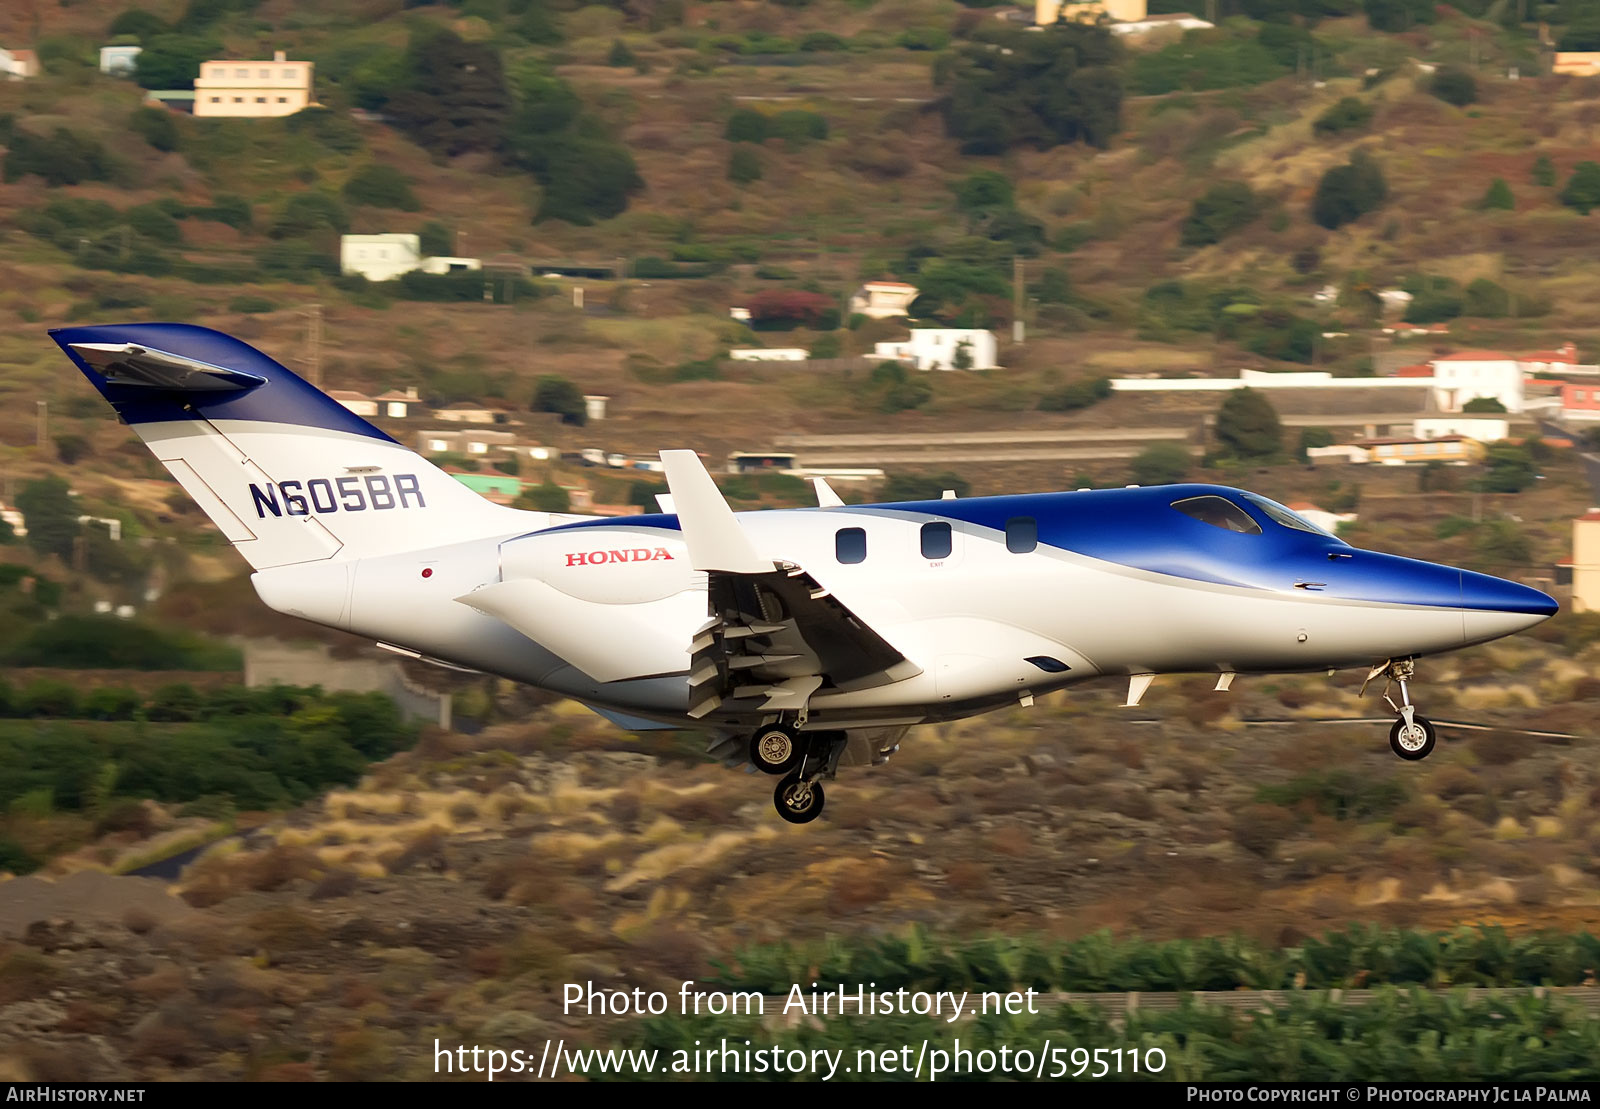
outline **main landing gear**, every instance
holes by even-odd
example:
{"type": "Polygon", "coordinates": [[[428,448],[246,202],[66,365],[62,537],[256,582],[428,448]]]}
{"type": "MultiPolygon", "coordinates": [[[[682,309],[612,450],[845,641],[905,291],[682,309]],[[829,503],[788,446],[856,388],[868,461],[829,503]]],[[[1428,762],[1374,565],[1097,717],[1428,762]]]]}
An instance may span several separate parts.
{"type": "Polygon", "coordinates": [[[774,807],[785,821],[796,824],[808,823],[821,814],[825,799],[821,778],[832,777],[847,741],[846,733],[826,731],[803,733],[791,726],[780,723],[762,726],[752,734],[750,742],[750,762],[759,770],[782,778],[774,793],[774,807]]]}
{"type": "Polygon", "coordinates": [[[1426,718],[1417,714],[1410,700],[1408,683],[1415,675],[1415,663],[1413,659],[1389,659],[1373,667],[1361,688],[1364,693],[1367,684],[1381,676],[1386,680],[1383,696],[1386,703],[1400,717],[1391,728],[1389,737],[1391,749],[1400,758],[1410,761],[1425,759],[1435,749],[1436,735],[1433,724],[1426,718]],[[1399,689],[1401,703],[1397,705],[1390,695],[1390,689],[1397,684],[1399,689]]]}

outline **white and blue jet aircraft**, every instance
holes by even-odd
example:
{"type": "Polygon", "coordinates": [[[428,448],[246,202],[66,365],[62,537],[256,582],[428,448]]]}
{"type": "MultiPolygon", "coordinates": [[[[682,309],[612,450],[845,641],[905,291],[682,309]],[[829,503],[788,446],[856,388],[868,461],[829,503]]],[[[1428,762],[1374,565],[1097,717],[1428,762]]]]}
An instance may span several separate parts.
{"type": "Polygon", "coordinates": [[[628,729],[699,727],[713,732],[715,753],[779,777],[774,807],[790,823],[814,820],[840,763],[883,762],[909,727],[1032,702],[1036,696],[1104,675],[1126,676],[1133,706],[1159,673],[1213,673],[1224,691],[1236,674],[1360,669],[1385,681],[1394,753],[1421,760],[1435,748],[1435,730],[1410,701],[1415,659],[1515,634],[1555,614],[1558,605],[1544,593],[1504,579],[1350,546],[1264,496],[1202,484],[846,506],[818,481],[819,507],[733,513],[693,450],[661,451],[670,493],[658,514],[607,519],[512,509],[492,504],[248,344],[217,331],[179,323],[59,328],[51,336],[251,565],[256,592],[272,609],[369,638],[401,654],[535,685],[574,698],[628,729]]]}

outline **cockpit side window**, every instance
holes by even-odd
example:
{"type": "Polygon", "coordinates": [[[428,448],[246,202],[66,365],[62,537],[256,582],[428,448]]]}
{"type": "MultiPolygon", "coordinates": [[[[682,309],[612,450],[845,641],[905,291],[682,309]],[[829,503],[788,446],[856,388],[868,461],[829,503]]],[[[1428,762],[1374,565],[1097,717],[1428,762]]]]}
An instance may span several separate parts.
{"type": "Polygon", "coordinates": [[[1331,538],[1336,538],[1284,506],[1259,495],[1245,493],[1244,496],[1275,522],[1289,528],[1331,538]]]}
{"type": "Polygon", "coordinates": [[[1206,495],[1173,501],[1171,507],[1199,521],[1231,532],[1256,535],[1262,532],[1261,526],[1237,505],[1222,496],[1206,495]]]}

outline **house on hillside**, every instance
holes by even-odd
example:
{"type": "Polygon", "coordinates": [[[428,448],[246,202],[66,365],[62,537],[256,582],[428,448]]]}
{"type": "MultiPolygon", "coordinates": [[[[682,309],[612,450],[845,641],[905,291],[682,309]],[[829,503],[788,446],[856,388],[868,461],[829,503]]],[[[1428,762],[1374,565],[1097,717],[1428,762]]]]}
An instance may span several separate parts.
{"type": "Polygon", "coordinates": [[[1039,26],[1048,26],[1059,21],[1072,22],[1095,23],[1104,17],[1116,22],[1138,22],[1146,19],[1148,15],[1147,0],[1080,0],[1074,3],[1067,0],[1035,0],[1035,23],[1039,26]]]}
{"type": "Polygon", "coordinates": [[[1138,36],[1159,31],[1175,31],[1182,32],[1214,28],[1214,24],[1189,13],[1166,13],[1168,14],[1147,15],[1144,19],[1112,23],[1109,28],[1116,35],[1126,37],[1138,36]]]}
{"type": "Polygon", "coordinates": [[[1563,382],[1560,387],[1560,399],[1559,412],[1563,418],[1571,421],[1588,422],[1600,420],[1600,385],[1585,383],[1563,382]]]}
{"type": "Polygon", "coordinates": [[[1600,365],[1579,363],[1577,346],[1568,340],[1560,347],[1554,350],[1531,352],[1517,356],[1525,373],[1534,376],[1541,376],[1549,374],[1568,375],[1600,375],[1600,365]]]}
{"type": "Polygon", "coordinates": [[[920,328],[912,330],[908,341],[876,343],[873,358],[905,362],[920,370],[949,370],[958,368],[957,363],[966,362],[961,368],[981,370],[996,368],[997,345],[994,333],[988,330],[948,328],[920,328]]]}
{"type": "Polygon", "coordinates": [[[409,416],[411,406],[421,403],[415,386],[409,386],[402,390],[392,390],[375,399],[382,407],[382,412],[385,417],[392,419],[403,419],[409,416]]]}
{"type": "Polygon", "coordinates": [[[379,405],[377,400],[357,391],[339,390],[328,390],[327,395],[352,413],[364,417],[377,417],[379,405]]]}
{"type": "Polygon", "coordinates": [[[187,90],[146,90],[143,102],[144,106],[193,115],[196,95],[193,89],[187,90]]]}
{"type": "Polygon", "coordinates": [[[143,49],[139,44],[115,44],[103,46],[99,49],[99,68],[102,73],[115,77],[133,77],[137,70],[137,59],[143,49]]]}
{"type": "Polygon", "coordinates": [[[918,287],[902,282],[886,280],[867,282],[850,297],[849,308],[852,315],[860,314],[873,319],[890,319],[906,317],[909,313],[909,307],[919,293],[918,287]]]}
{"type": "Polygon", "coordinates": [[[340,264],[343,275],[359,274],[371,281],[387,281],[421,268],[420,236],[411,232],[367,235],[340,235],[340,264]]]}
{"type": "Polygon", "coordinates": [[[271,61],[253,60],[209,60],[203,63],[195,83],[195,115],[205,117],[267,118],[292,115],[313,104],[312,87],[314,62],[306,61],[289,61],[284,51],[277,51],[271,61]]]}
{"type": "Polygon", "coordinates": [[[1581,76],[1585,77],[1600,75],[1600,52],[1590,51],[1571,52],[1559,51],[1553,54],[1551,70],[1553,75],[1581,76]]]}
{"type": "Polygon", "coordinates": [[[34,51],[25,49],[8,50],[0,47],[0,74],[11,80],[20,80],[38,75],[39,69],[37,57],[34,51]]]}
{"type": "Polygon", "coordinates": [[[1573,553],[1571,563],[1573,610],[1579,612],[1600,612],[1600,508],[1592,508],[1573,522],[1573,553]]]}
{"type": "Polygon", "coordinates": [[[16,508],[0,503],[0,520],[9,525],[14,535],[18,538],[26,537],[28,530],[25,524],[25,519],[21,511],[16,508]]]}
{"type": "Polygon", "coordinates": [[[1520,363],[1515,357],[1502,352],[1486,350],[1466,350],[1435,358],[1430,361],[1434,374],[1435,400],[1440,410],[1447,412],[1460,412],[1466,403],[1478,398],[1492,398],[1499,401],[1509,413],[1521,413],[1524,403],[1524,372],[1520,363]]]}
{"type": "Polygon", "coordinates": [[[735,361],[806,361],[809,356],[806,348],[741,348],[729,350],[729,359],[735,361]]]}
{"type": "Polygon", "coordinates": [[[417,450],[424,454],[440,454],[447,453],[473,456],[516,449],[516,435],[511,432],[488,430],[454,430],[436,429],[417,432],[417,450]]]}
{"type": "Polygon", "coordinates": [[[446,422],[490,425],[507,421],[507,413],[502,409],[486,407],[468,402],[456,402],[444,408],[433,410],[432,415],[435,419],[446,422]]]}
{"type": "Polygon", "coordinates": [[[1387,465],[1425,464],[1433,461],[1464,464],[1480,460],[1487,454],[1484,444],[1465,436],[1453,435],[1429,439],[1406,438],[1367,439],[1350,444],[1365,451],[1368,462],[1387,465]]]}

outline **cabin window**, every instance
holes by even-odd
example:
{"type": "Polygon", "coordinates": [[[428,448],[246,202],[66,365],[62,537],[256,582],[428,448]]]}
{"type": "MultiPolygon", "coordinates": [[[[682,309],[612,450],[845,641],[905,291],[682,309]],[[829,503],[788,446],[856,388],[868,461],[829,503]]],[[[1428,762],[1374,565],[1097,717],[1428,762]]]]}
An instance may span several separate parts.
{"type": "Polygon", "coordinates": [[[1172,503],[1172,507],[1196,520],[1224,530],[1245,534],[1260,534],[1262,530],[1258,523],[1234,503],[1220,496],[1208,495],[1183,499],[1172,503]]]}
{"type": "Polygon", "coordinates": [[[860,528],[847,528],[836,531],[836,558],[840,564],[859,564],[865,561],[867,550],[866,532],[860,528]]]}
{"type": "Polygon", "coordinates": [[[930,522],[922,526],[920,540],[922,557],[932,560],[948,558],[953,551],[953,545],[951,525],[946,522],[930,522]]]}
{"type": "Polygon", "coordinates": [[[1037,523],[1034,517],[1017,517],[1007,520],[1005,528],[1007,549],[1012,553],[1031,553],[1037,548],[1037,523]]]}

